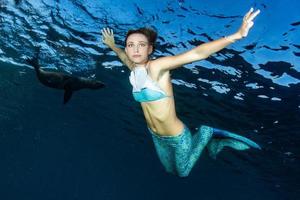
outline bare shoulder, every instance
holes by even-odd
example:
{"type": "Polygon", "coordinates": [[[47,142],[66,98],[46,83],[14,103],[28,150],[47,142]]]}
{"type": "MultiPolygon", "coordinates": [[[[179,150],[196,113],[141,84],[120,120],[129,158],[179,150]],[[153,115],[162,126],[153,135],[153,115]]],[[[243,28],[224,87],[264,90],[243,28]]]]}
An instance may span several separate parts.
{"type": "Polygon", "coordinates": [[[175,56],[163,56],[165,57],[161,57],[151,61],[152,64],[156,66],[158,67],[156,68],[164,68],[169,65],[171,64],[172,60],[176,59],[173,57],[175,56]]]}
{"type": "Polygon", "coordinates": [[[175,69],[180,67],[184,64],[185,64],[184,60],[181,55],[180,53],[179,55],[169,56],[161,57],[153,61],[154,63],[161,72],[163,72],[175,69]]]}
{"type": "Polygon", "coordinates": [[[165,70],[165,66],[169,65],[168,64],[167,60],[166,58],[168,57],[163,57],[153,60],[151,60],[150,64],[151,72],[151,73],[157,81],[159,79],[163,76],[165,76],[169,74],[169,70],[165,70]]]}

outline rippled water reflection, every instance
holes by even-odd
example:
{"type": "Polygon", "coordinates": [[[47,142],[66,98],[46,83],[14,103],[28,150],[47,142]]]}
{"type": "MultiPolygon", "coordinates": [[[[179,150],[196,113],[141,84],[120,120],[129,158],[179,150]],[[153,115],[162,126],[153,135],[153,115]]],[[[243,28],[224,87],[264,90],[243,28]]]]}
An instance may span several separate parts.
{"type": "Polygon", "coordinates": [[[232,198],[233,193],[239,199],[249,199],[242,194],[257,191],[262,192],[253,199],[296,199],[300,196],[299,173],[300,76],[300,27],[299,2],[295,0],[283,1],[249,0],[241,2],[230,0],[199,1],[189,0],[182,1],[134,0],[130,1],[86,0],[46,0],[40,1],[10,0],[0,0],[0,124],[1,128],[0,151],[5,163],[1,168],[1,186],[5,196],[17,190],[33,199],[45,193],[48,198],[80,199],[119,198],[118,193],[122,193],[129,197],[140,196],[145,192],[150,198],[159,196],[164,197],[172,194],[154,188],[167,187],[182,188],[182,194],[178,191],[174,197],[185,196],[193,198],[199,194],[188,190],[199,184],[204,187],[204,199],[232,198]],[[187,65],[172,72],[178,115],[193,128],[202,123],[234,131],[249,136],[263,146],[264,150],[260,152],[248,152],[244,154],[225,153],[216,163],[205,157],[199,161],[199,166],[185,184],[165,175],[158,162],[150,139],[146,134],[146,129],[140,109],[132,100],[127,72],[114,54],[101,43],[100,29],[107,26],[114,29],[117,43],[121,46],[127,29],[149,26],[157,30],[159,34],[156,57],[180,53],[204,42],[210,41],[234,32],[238,27],[244,14],[251,6],[261,9],[261,14],[257,18],[249,36],[203,61],[187,65]],[[48,69],[102,80],[109,86],[103,91],[96,92],[82,91],[75,94],[70,105],[61,106],[62,93],[45,88],[38,83],[31,68],[25,64],[24,59],[33,56],[35,46],[41,46],[41,64],[48,69]],[[213,194],[212,187],[219,188],[223,195],[213,194]],[[64,192],[53,185],[69,185],[64,192]],[[38,191],[36,197],[30,185],[36,187],[38,191]],[[28,194],[22,188],[24,183],[28,186],[28,194]],[[47,192],[53,188],[57,196],[47,192]],[[146,181],[148,182],[139,186],[136,182],[146,181]],[[86,181],[88,186],[83,186],[81,180],[86,181]],[[153,191],[152,195],[146,188],[153,191]],[[228,179],[233,181],[228,185],[228,179]]]}

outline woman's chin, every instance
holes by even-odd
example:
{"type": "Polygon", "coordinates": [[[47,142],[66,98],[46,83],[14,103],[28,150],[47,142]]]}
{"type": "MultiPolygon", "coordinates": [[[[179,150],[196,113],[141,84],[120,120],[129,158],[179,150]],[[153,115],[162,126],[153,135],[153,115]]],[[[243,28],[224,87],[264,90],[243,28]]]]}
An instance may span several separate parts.
{"type": "Polygon", "coordinates": [[[136,64],[145,64],[147,62],[145,60],[135,59],[131,60],[136,64]]]}

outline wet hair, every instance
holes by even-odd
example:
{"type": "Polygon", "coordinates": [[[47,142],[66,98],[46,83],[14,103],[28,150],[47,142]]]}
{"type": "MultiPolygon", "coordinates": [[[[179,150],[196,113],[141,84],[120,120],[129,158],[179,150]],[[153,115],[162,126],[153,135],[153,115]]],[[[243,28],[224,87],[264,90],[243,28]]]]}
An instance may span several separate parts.
{"type": "Polygon", "coordinates": [[[148,40],[149,44],[153,46],[153,53],[155,49],[155,44],[157,37],[157,33],[153,29],[147,28],[143,27],[145,28],[141,28],[134,30],[129,30],[127,33],[125,40],[125,45],[126,47],[128,37],[132,34],[138,33],[140,34],[144,34],[142,35],[146,36],[147,40],[148,40]]]}

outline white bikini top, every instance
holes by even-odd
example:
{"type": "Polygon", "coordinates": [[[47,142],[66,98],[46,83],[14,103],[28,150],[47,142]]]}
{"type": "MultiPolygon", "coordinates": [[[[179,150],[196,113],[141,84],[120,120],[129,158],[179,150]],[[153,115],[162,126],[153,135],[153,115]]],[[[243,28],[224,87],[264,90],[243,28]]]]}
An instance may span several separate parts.
{"type": "Polygon", "coordinates": [[[136,67],[132,70],[130,75],[129,78],[130,82],[133,87],[133,92],[140,92],[141,90],[146,88],[149,89],[159,92],[167,96],[165,92],[160,88],[157,82],[153,81],[151,77],[148,74],[146,68],[148,65],[145,67],[136,67]]]}

